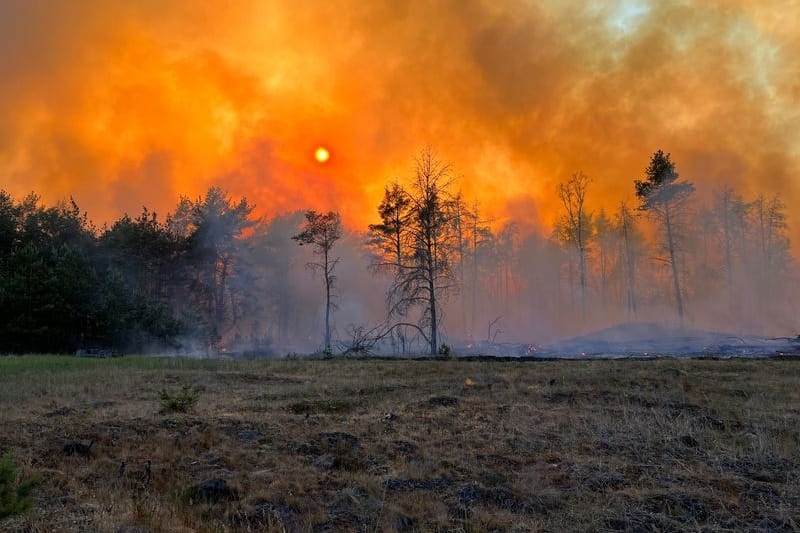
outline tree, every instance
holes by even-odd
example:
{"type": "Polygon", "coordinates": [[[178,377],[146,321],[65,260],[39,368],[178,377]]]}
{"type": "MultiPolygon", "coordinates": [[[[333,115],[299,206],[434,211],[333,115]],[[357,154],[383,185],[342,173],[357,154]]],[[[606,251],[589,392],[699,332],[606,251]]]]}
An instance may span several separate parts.
{"type": "Polygon", "coordinates": [[[565,211],[562,217],[562,224],[569,242],[575,247],[578,255],[579,279],[581,298],[581,309],[584,316],[586,309],[586,256],[589,243],[592,237],[592,215],[585,211],[585,199],[590,179],[580,171],[571,176],[569,180],[559,185],[559,198],[565,211]]]}
{"type": "Polygon", "coordinates": [[[650,213],[662,224],[665,235],[665,247],[668,254],[668,263],[671,268],[675,301],[678,317],[682,322],[684,315],[684,308],[679,275],[678,255],[683,209],[687,201],[695,190],[693,184],[679,179],[679,175],[675,170],[675,165],[669,153],[665,153],[660,149],[651,156],[649,165],[645,170],[644,180],[634,180],[636,195],[640,200],[639,210],[650,213]]]}
{"type": "MultiPolygon", "coordinates": [[[[410,200],[407,193],[397,181],[385,188],[384,197],[378,208],[378,213],[381,220],[380,224],[369,224],[368,243],[373,249],[373,255],[370,268],[375,273],[384,272],[396,279],[403,267],[407,253],[407,235],[404,229],[410,215],[410,200]]],[[[397,327],[397,341],[400,346],[400,351],[405,354],[406,342],[404,328],[397,327]]],[[[392,314],[404,313],[405,309],[396,309],[390,303],[388,320],[392,318],[392,314]]],[[[389,332],[393,347],[395,343],[395,331],[391,328],[389,332]]]]}
{"type": "Polygon", "coordinates": [[[3,213],[4,247],[0,252],[0,351],[43,351],[60,352],[73,350],[80,345],[82,338],[89,328],[89,315],[96,293],[96,277],[92,262],[95,250],[95,234],[86,214],[82,213],[74,201],[47,208],[39,205],[39,198],[32,193],[15,205],[9,194],[5,194],[0,202],[3,213]]]}
{"type": "Polygon", "coordinates": [[[635,219],[629,208],[625,202],[621,202],[620,206],[615,218],[616,226],[616,230],[621,240],[621,248],[620,252],[625,278],[625,283],[626,305],[629,315],[635,315],[637,311],[636,278],[636,268],[638,260],[641,237],[635,226],[635,219]]]}
{"type": "Polygon", "coordinates": [[[230,323],[235,324],[237,316],[235,295],[230,292],[230,279],[237,274],[237,263],[243,243],[240,238],[245,230],[254,224],[249,218],[254,208],[245,197],[235,203],[222,188],[214,186],[208,189],[206,195],[193,202],[184,198],[168,221],[168,227],[177,228],[188,234],[187,241],[189,267],[194,272],[193,281],[190,292],[198,302],[208,328],[208,346],[213,347],[222,339],[226,325],[230,323]]]}
{"type": "Polygon", "coordinates": [[[375,247],[376,254],[371,265],[376,271],[386,271],[396,275],[402,268],[406,255],[406,237],[404,229],[410,214],[410,201],[408,194],[398,182],[395,182],[385,188],[384,197],[378,207],[378,212],[381,222],[369,225],[369,243],[375,247]]]}
{"type": "Polygon", "coordinates": [[[497,262],[496,267],[497,268],[503,295],[503,313],[509,313],[509,301],[511,296],[512,276],[513,268],[516,254],[519,229],[515,222],[508,222],[498,232],[495,239],[496,247],[495,245],[497,262]]]}
{"type": "Polygon", "coordinates": [[[252,260],[257,266],[260,275],[257,280],[258,287],[257,291],[263,303],[264,319],[269,338],[285,348],[290,347],[291,337],[290,326],[295,326],[295,332],[301,319],[300,310],[303,304],[296,295],[292,293],[292,273],[296,264],[301,261],[301,250],[291,239],[305,219],[305,214],[300,211],[278,215],[268,221],[263,222],[257,226],[251,239],[252,260]]]}
{"type": "Polygon", "coordinates": [[[0,520],[13,515],[24,512],[32,507],[32,492],[34,488],[40,484],[42,480],[41,476],[28,477],[24,478],[18,475],[17,468],[10,453],[6,453],[0,459],[0,520]]]}
{"type": "Polygon", "coordinates": [[[437,354],[438,348],[441,298],[455,285],[454,273],[451,268],[451,255],[455,247],[456,231],[454,231],[451,196],[449,190],[452,183],[450,167],[439,160],[430,148],[422,151],[417,158],[414,178],[408,189],[389,189],[398,193],[391,195],[391,202],[387,204],[387,196],[378,208],[383,224],[373,225],[373,234],[381,244],[376,264],[394,273],[394,278],[388,292],[389,316],[396,315],[404,316],[411,307],[422,308],[421,322],[416,328],[428,341],[431,355],[437,354]],[[387,217],[386,205],[394,206],[387,217]],[[400,247],[393,247],[391,243],[398,243],[400,247]],[[428,333],[423,333],[423,327],[427,327],[428,333]]]}
{"type": "Polygon", "coordinates": [[[755,232],[758,259],[757,268],[761,278],[761,286],[765,292],[764,297],[767,302],[774,297],[775,287],[791,261],[789,241],[787,234],[786,207],[778,194],[767,200],[762,194],[753,203],[755,232]]]}
{"type": "Polygon", "coordinates": [[[152,299],[164,301],[175,297],[174,291],[169,290],[178,280],[182,273],[176,264],[181,251],[185,248],[185,240],[171,232],[167,223],[160,222],[156,213],[143,208],[142,213],[134,219],[126,214],[118,220],[100,236],[98,244],[104,261],[110,266],[120,271],[131,285],[134,294],[152,299]]]}
{"type": "Polygon", "coordinates": [[[332,306],[332,292],[335,287],[336,278],[333,272],[341,258],[331,258],[331,252],[335,243],[342,236],[341,218],[339,213],[331,211],[325,214],[310,210],[305,214],[306,220],[301,229],[300,233],[292,237],[300,246],[307,245],[312,245],[314,254],[320,257],[319,261],[311,262],[306,265],[314,271],[322,270],[325,287],[326,306],[325,311],[324,349],[327,354],[331,354],[331,337],[330,318],[332,306]]]}
{"type": "Polygon", "coordinates": [[[0,268],[2,268],[4,261],[10,254],[16,242],[17,236],[17,229],[19,222],[19,207],[15,205],[14,201],[10,194],[0,188],[0,268]]]}
{"type": "Polygon", "coordinates": [[[16,352],[31,351],[47,353],[73,351],[80,346],[83,334],[87,332],[88,320],[96,285],[96,279],[92,266],[84,253],[71,245],[55,243],[41,246],[27,243],[14,251],[8,261],[8,275],[0,279],[0,352],[16,352]]]}
{"type": "Polygon", "coordinates": [[[606,296],[608,280],[611,267],[609,263],[613,246],[616,239],[612,221],[607,215],[605,210],[601,208],[594,222],[594,234],[597,244],[600,275],[600,290],[602,298],[605,300],[606,296]]]}
{"type": "Polygon", "coordinates": [[[725,268],[725,277],[729,294],[732,297],[733,285],[734,261],[741,253],[741,249],[744,244],[751,206],[735,191],[730,186],[715,194],[712,212],[715,219],[722,245],[725,268]]]}
{"type": "Polygon", "coordinates": [[[482,256],[486,256],[485,250],[493,239],[489,226],[487,225],[489,221],[481,218],[479,206],[476,200],[473,204],[472,210],[466,213],[469,223],[467,228],[468,232],[468,252],[471,259],[471,274],[470,278],[471,298],[470,327],[470,337],[474,338],[477,326],[477,300],[479,280],[479,266],[482,256]]]}

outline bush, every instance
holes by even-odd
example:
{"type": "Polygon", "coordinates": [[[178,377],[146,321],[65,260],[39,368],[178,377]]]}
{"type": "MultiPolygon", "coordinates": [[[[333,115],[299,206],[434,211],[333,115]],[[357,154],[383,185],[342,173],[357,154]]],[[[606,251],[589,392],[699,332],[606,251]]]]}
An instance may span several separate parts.
{"type": "Polygon", "coordinates": [[[446,344],[442,343],[438,349],[438,353],[440,356],[447,357],[451,356],[452,351],[450,346],[446,344]]]}
{"type": "Polygon", "coordinates": [[[188,412],[199,401],[199,395],[197,391],[193,389],[191,385],[184,385],[179,392],[173,394],[164,389],[160,392],[161,406],[161,413],[174,412],[188,412]]]}
{"type": "Polygon", "coordinates": [[[31,496],[33,488],[41,483],[41,478],[38,476],[22,479],[17,483],[18,472],[10,453],[4,455],[0,461],[0,519],[26,511],[32,506],[32,498],[31,496]]]}

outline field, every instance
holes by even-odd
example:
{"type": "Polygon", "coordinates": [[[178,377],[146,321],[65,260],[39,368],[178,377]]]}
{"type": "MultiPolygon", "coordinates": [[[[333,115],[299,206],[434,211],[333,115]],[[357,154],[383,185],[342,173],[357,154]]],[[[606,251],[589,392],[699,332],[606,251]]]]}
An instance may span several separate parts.
{"type": "Polygon", "coordinates": [[[50,356],[0,357],[0,452],[11,451],[24,473],[43,475],[30,512],[0,521],[0,530],[141,532],[148,531],[655,531],[732,530],[797,531],[800,526],[800,361],[703,360],[510,362],[343,360],[225,361],[130,357],[102,361],[50,356]]]}

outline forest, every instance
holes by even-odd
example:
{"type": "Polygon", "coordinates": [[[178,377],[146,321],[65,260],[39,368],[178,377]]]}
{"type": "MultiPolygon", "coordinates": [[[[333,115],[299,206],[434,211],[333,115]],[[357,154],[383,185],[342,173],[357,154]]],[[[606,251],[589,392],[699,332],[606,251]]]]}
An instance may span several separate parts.
{"type": "Polygon", "coordinates": [[[253,205],[216,185],[198,198],[181,197],[173,211],[162,217],[147,208],[98,227],[73,199],[46,207],[34,192],[20,199],[0,190],[0,353],[65,353],[100,348],[126,353],[285,355],[289,353],[463,353],[506,342],[540,343],[627,321],[659,321],[723,331],[779,335],[798,333],[798,273],[788,237],[787,207],[778,194],[748,196],[728,186],[706,191],[681,175],[671,155],[660,150],[643,159],[642,175],[631,178],[630,199],[601,207],[592,200],[592,178],[578,172],[564,179],[552,195],[562,214],[550,229],[534,228],[485,216],[478,198],[464,198],[455,169],[429,148],[418,152],[410,175],[386,183],[384,198],[375,208],[375,223],[363,228],[350,228],[336,211],[301,210],[256,218],[253,205]]]}

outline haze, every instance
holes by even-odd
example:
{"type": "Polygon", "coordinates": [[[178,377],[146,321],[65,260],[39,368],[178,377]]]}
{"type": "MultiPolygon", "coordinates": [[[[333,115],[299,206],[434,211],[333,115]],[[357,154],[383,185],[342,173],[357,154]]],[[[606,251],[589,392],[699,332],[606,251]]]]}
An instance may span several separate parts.
{"type": "MultiPolygon", "coordinates": [[[[195,196],[218,184],[237,196],[246,195],[262,217],[302,208],[339,209],[348,228],[362,228],[371,221],[387,180],[408,174],[419,147],[431,144],[461,175],[465,195],[479,198],[488,216],[499,223],[513,219],[526,225],[526,233],[556,220],[555,185],[579,169],[594,179],[593,207],[612,207],[632,194],[631,181],[639,176],[649,154],[661,146],[672,153],[687,178],[706,196],[718,185],[731,185],[747,195],[781,192],[790,206],[800,200],[800,183],[795,175],[800,155],[800,33],[796,29],[800,6],[790,1],[601,2],[488,2],[472,1],[405,2],[138,2],[89,0],[82,2],[7,1],[0,6],[0,169],[3,187],[18,197],[34,190],[49,203],[72,196],[101,223],[146,205],[162,214],[172,209],[180,195],[195,196]],[[323,167],[313,159],[316,147],[325,145],[333,156],[323,167]]],[[[791,220],[793,241],[798,242],[798,225],[791,220]]]]}

